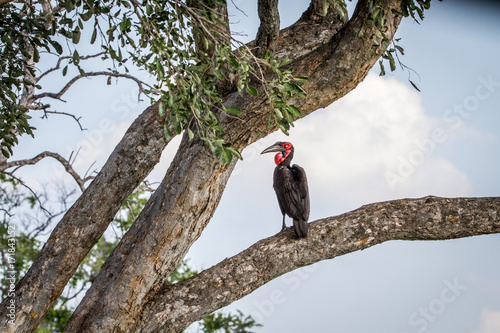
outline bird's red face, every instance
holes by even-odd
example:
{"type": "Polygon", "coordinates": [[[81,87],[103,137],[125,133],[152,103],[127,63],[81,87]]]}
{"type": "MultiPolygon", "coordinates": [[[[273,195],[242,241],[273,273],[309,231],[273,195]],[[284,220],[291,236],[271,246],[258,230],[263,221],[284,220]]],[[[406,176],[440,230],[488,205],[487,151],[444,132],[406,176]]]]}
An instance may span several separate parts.
{"type": "Polygon", "coordinates": [[[276,165],[278,165],[284,161],[291,152],[291,150],[292,144],[288,142],[286,142],[282,143],[282,145],[283,151],[279,152],[275,155],[275,161],[276,165]]]}
{"type": "Polygon", "coordinates": [[[261,154],[273,152],[278,152],[275,156],[275,161],[276,165],[278,165],[282,163],[293,151],[293,147],[291,143],[289,142],[276,142],[276,143],[269,147],[264,150],[261,154]]]}

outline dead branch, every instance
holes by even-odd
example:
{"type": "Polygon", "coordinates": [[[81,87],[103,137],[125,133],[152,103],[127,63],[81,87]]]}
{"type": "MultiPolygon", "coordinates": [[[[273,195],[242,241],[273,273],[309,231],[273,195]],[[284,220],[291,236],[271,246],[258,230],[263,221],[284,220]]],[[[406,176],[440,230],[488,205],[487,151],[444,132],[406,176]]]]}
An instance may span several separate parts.
{"type": "Polygon", "coordinates": [[[52,152],[46,151],[39,154],[33,158],[15,161],[7,162],[5,167],[2,171],[2,172],[7,169],[16,167],[12,172],[14,172],[21,167],[27,165],[33,165],[37,163],[41,160],[46,157],[51,157],[59,161],[64,167],[68,173],[72,176],[79,186],[83,193],[85,189],[85,182],[94,178],[93,176],[89,176],[82,179],[78,174],[73,168],[70,162],[63,157],[57,153],[52,152]]]}
{"type": "Polygon", "coordinates": [[[83,78],[99,76],[104,76],[121,78],[126,78],[132,80],[136,82],[139,88],[139,96],[144,90],[144,85],[151,89],[155,88],[131,75],[125,74],[106,71],[101,71],[99,72],[90,72],[82,74],[76,76],[67,83],[59,92],[55,93],[45,93],[37,94],[32,96],[29,101],[32,103],[37,100],[44,98],[51,98],[59,100],[65,102],[62,99],[62,97],[69,89],[74,83],[83,78]]]}

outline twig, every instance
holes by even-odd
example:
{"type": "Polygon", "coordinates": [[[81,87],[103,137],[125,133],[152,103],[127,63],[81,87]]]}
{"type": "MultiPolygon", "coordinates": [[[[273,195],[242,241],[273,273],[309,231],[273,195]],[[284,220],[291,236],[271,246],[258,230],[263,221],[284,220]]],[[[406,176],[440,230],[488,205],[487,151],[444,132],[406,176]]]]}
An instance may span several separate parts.
{"type": "Polygon", "coordinates": [[[76,76],[72,79],[57,93],[43,93],[34,95],[29,99],[32,103],[39,99],[48,97],[53,99],[62,100],[61,98],[73,84],[81,78],[97,76],[123,77],[134,81],[138,84],[139,90],[139,94],[144,91],[143,85],[151,89],[155,88],[131,75],[111,72],[105,71],[101,71],[99,72],[90,72],[82,74],[76,76]]]}
{"type": "MultiPolygon", "coordinates": [[[[64,60],[74,58],[71,56],[62,56],[64,57],[59,57],[58,62],[57,60],[56,66],[48,70],[43,73],[37,78],[37,82],[39,81],[45,76],[56,70],[60,69],[61,62],[64,60]]],[[[106,53],[105,51],[92,55],[84,56],[80,57],[80,60],[84,60],[94,58],[102,55],[106,53]]]]}
{"type": "Polygon", "coordinates": [[[57,160],[64,166],[66,170],[75,180],[79,186],[83,193],[85,189],[85,181],[94,178],[89,176],[84,179],[82,179],[67,160],[60,155],[56,153],[46,151],[39,154],[33,158],[9,162],[7,162],[5,169],[16,167],[13,172],[23,166],[28,165],[33,165],[37,163],[41,160],[46,157],[51,157],[57,160]]]}
{"type": "Polygon", "coordinates": [[[50,218],[52,215],[52,213],[44,207],[38,195],[21,179],[15,176],[14,176],[12,172],[7,172],[3,171],[3,173],[7,175],[17,181],[22,186],[29,190],[32,194],[40,206],[41,211],[42,209],[50,218]]]}
{"type": "Polygon", "coordinates": [[[64,115],[72,118],[75,119],[75,120],[80,128],[81,132],[82,131],[86,130],[84,129],[80,121],[81,117],[76,117],[75,115],[65,112],[58,111],[54,111],[44,110],[44,114],[41,119],[48,118],[47,114],[55,114],[64,115]]]}

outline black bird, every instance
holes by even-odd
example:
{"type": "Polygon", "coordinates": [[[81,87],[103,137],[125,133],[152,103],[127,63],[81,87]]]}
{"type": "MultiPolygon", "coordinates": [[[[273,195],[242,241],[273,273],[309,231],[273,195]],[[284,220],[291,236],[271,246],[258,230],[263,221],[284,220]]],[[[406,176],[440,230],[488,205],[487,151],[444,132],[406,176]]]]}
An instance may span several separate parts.
{"type": "Polygon", "coordinates": [[[278,152],[275,156],[276,167],[274,171],[273,180],[273,186],[277,196],[279,205],[283,216],[283,221],[282,230],[286,229],[285,220],[285,214],[293,219],[293,227],[297,237],[302,238],[307,236],[308,228],[308,220],[310,212],[310,207],[307,178],[304,169],[296,164],[290,166],[294,151],[293,145],[289,142],[278,142],[264,150],[261,154],[273,152],[278,152]]]}

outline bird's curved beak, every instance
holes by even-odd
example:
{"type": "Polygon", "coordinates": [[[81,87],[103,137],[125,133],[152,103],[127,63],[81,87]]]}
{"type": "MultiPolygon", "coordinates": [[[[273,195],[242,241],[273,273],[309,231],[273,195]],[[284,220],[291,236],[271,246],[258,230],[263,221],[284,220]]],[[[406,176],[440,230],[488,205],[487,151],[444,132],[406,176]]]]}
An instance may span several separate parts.
{"type": "Polygon", "coordinates": [[[281,144],[277,143],[276,143],[271,146],[267,148],[263,151],[260,153],[262,154],[274,152],[280,152],[284,151],[284,149],[281,144]]]}

